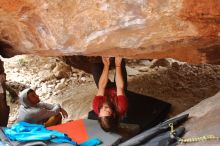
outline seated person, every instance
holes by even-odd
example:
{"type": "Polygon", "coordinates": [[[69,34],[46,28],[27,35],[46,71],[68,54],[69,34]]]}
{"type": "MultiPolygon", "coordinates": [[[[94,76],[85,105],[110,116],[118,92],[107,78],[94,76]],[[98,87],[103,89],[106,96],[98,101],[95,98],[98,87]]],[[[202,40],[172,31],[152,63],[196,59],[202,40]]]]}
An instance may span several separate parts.
{"type": "Polygon", "coordinates": [[[68,116],[67,112],[58,104],[51,104],[40,102],[39,96],[35,93],[35,91],[29,88],[22,91],[19,96],[21,105],[20,106],[18,115],[19,113],[18,121],[23,121],[34,124],[42,124],[46,126],[46,127],[59,124],[62,122],[62,116],[65,118],[69,117],[68,116]]]}
{"type": "MultiPolygon", "coordinates": [[[[96,114],[97,114],[99,123],[103,130],[107,131],[116,132],[119,130],[119,121],[125,117],[127,110],[128,106],[127,99],[124,92],[124,81],[122,73],[122,58],[116,57],[115,60],[115,64],[116,72],[115,81],[114,83],[109,81],[108,76],[109,72],[110,60],[108,57],[102,57],[102,62],[104,63],[100,66],[97,66],[93,67],[93,74],[95,81],[98,86],[98,92],[93,101],[93,109],[96,114]],[[100,70],[102,70],[101,76],[100,74],[100,70]]],[[[126,74],[125,76],[124,75],[125,79],[127,82],[126,74]]]]}

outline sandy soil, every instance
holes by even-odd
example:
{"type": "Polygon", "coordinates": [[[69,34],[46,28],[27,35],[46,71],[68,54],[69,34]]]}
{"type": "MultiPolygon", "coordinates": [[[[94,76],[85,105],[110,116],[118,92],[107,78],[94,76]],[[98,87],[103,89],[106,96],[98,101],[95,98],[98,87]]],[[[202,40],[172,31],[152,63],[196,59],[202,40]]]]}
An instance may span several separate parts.
{"type": "Polygon", "coordinates": [[[157,69],[148,73],[137,77],[133,79],[130,83],[131,85],[129,89],[136,91],[145,95],[156,97],[159,99],[163,100],[172,104],[172,110],[170,115],[175,115],[186,110],[202,100],[208,97],[210,97],[217,93],[220,89],[220,70],[219,66],[203,65],[188,65],[190,64],[177,65],[175,62],[171,67],[162,69],[154,68],[157,69]]]}

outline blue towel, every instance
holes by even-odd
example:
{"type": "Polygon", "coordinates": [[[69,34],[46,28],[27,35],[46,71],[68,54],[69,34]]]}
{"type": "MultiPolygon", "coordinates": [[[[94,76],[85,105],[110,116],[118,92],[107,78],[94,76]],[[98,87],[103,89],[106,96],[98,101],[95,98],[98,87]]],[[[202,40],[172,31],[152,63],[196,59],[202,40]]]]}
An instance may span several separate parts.
{"type": "Polygon", "coordinates": [[[52,142],[61,143],[65,142],[66,143],[72,144],[73,146],[77,146],[77,143],[71,140],[66,134],[59,132],[55,130],[50,130],[46,129],[43,125],[34,124],[30,124],[25,122],[19,122],[14,124],[13,124],[11,128],[4,128],[4,132],[5,134],[10,140],[15,141],[26,142],[31,141],[48,140],[52,142]]]}
{"type": "Polygon", "coordinates": [[[95,138],[92,138],[80,144],[80,146],[96,146],[102,143],[99,139],[95,138]]]}
{"type": "MultiPolygon", "coordinates": [[[[15,141],[23,142],[34,141],[41,141],[48,140],[55,143],[68,143],[73,145],[74,146],[96,146],[102,143],[101,142],[99,139],[95,138],[90,139],[78,145],[78,144],[70,139],[66,134],[59,132],[55,130],[50,130],[46,129],[43,125],[36,124],[32,124],[25,122],[19,122],[12,125],[11,128],[4,128],[4,132],[5,134],[10,140],[15,141]]],[[[1,142],[0,145],[1,146],[1,142]]]]}

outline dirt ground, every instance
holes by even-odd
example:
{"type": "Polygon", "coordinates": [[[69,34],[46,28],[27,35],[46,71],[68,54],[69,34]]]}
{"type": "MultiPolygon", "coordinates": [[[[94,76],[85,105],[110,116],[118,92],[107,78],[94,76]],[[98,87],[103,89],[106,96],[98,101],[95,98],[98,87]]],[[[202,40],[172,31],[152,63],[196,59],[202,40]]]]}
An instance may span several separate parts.
{"type": "MultiPolygon", "coordinates": [[[[171,116],[175,115],[184,111],[206,98],[212,96],[220,90],[220,66],[204,64],[205,65],[192,65],[171,59],[164,59],[160,60],[127,60],[128,84],[128,89],[139,93],[157,98],[163,100],[172,104],[170,115],[171,116]]],[[[42,101],[53,103],[60,103],[63,108],[67,110],[69,117],[63,122],[74,119],[86,118],[87,114],[91,109],[92,100],[97,91],[95,84],[91,75],[77,69],[71,67],[71,68],[66,65],[59,59],[50,57],[48,58],[33,56],[17,56],[10,59],[3,59],[5,63],[5,71],[7,75],[7,83],[14,88],[17,92],[26,86],[34,88],[39,95],[42,101]]],[[[10,119],[10,123],[16,122],[17,117],[17,110],[19,106],[19,102],[8,94],[8,102],[11,108],[10,119]]],[[[114,75],[114,71],[111,71],[110,78],[114,75]]]]}
{"type": "Polygon", "coordinates": [[[219,66],[203,65],[188,65],[190,64],[177,65],[175,62],[171,67],[164,69],[159,69],[156,71],[150,72],[149,74],[145,74],[132,79],[130,88],[132,91],[136,91],[142,94],[152,96],[170,103],[172,104],[172,109],[169,115],[173,116],[184,111],[208,97],[212,96],[218,92],[220,88],[220,71],[219,66]],[[141,87],[142,84],[145,87],[141,87]]]}

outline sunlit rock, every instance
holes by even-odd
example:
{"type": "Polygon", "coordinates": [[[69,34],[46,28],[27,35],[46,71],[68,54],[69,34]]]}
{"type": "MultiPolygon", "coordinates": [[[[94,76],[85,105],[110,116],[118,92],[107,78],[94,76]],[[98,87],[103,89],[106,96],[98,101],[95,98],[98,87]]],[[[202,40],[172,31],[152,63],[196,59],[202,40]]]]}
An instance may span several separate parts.
{"type": "Polygon", "coordinates": [[[133,58],[161,58],[168,57],[194,63],[220,63],[219,56],[220,58],[220,5],[219,1],[213,0],[199,0],[201,1],[193,0],[119,0],[112,1],[102,0],[91,0],[87,1],[75,0],[54,0],[50,1],[40,0],[0,0],[0,54],[7,57],[17,54],[36,54],[46,56],[54,56],[87,55],[93,56],[102,55],[115,56],[119,55],[124,57],[133,58]]]}

